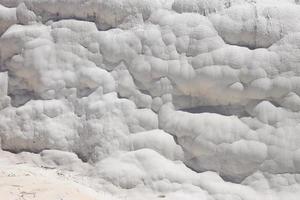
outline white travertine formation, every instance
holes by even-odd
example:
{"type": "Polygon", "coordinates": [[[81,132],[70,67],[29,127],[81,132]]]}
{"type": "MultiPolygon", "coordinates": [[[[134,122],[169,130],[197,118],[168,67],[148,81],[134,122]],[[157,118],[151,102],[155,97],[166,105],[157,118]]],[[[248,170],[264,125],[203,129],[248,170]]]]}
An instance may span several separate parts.
{"type": "MultiPolygon", "coordinates": [[[[0,145],[1,149],[0,170],[23,163],[17,170],[31,170],[35,167],[58,170],[71,176],[73,180],[93,189],[91,196],[96,190],[110,193],[118,199],[154,199],[261,200],[299,200],[300,194],[300,90],[300,2],[295,0],[107,0],[0,0],[0,145]]],[[[0,191],[0,195],[9,195],[10,186],[0,191]]],[[[0,187],[11,179],[0,178],[0,187]]],[[[22,176],[30,185],[32,180],[22,176]]],[[[47,173],[42,170],[41,175],[47,177],[47,173]]],[[[56,181],[52,180],[45,185],[50,185],[56,181]]]]}

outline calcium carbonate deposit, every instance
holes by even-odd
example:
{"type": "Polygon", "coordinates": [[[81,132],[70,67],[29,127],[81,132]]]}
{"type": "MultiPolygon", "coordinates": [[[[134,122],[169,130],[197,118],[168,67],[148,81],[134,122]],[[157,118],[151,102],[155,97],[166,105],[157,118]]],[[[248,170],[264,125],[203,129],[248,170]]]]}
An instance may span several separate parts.
{"type": "Polygon", "coordinates": [[[300,200],[300,0],[0,0],[0,148],[0,199],[7,200],[226,200],[300,200]]]}

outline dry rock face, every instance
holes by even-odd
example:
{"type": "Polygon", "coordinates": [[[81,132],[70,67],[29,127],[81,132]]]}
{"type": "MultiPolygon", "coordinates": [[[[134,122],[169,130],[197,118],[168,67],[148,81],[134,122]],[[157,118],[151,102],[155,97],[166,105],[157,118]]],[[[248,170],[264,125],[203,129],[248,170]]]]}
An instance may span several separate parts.
{"type": "MultiPolygon", "coordinates": [[[[105,0],[0,0],[0,137],[2,152],[7,157],[0,163],[2,167],[23,162],[31,167],[46,166],[73,174],[76,181],[96,191],[105,191],[120,199],[149,199],[258,200],[300,200],[300,6],[298,0],[105,0]]],[[[7,178],[0,178],[0,192],[4,184],[7,178]]]]}

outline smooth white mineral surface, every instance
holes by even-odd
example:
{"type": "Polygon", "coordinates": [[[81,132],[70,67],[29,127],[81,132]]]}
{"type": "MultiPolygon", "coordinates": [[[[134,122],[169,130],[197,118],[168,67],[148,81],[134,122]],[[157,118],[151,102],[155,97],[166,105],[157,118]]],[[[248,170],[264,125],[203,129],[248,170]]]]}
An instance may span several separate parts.
{"type": "Polygon", "coordinates": [[[0,200],[115,200],[152,200],[156,199],[177,200],[300,200],[300,0],[0,0],[0,200]]]}

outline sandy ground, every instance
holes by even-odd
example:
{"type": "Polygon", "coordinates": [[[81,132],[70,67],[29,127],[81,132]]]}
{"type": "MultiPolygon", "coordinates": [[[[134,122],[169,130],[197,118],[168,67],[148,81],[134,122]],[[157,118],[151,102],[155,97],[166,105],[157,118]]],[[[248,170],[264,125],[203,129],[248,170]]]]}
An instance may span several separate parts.
{"type": "Polygon", "coordinates": [[[3,200],[100,200],[104,200],[113,199],[107,194],[100,194],[91,189],[74,182],[66,177],[57,170],[50,170],[39,168],[30,167],[23,165],[13,165],[11,166],[0,167],[0,199],[3,200]]]}

